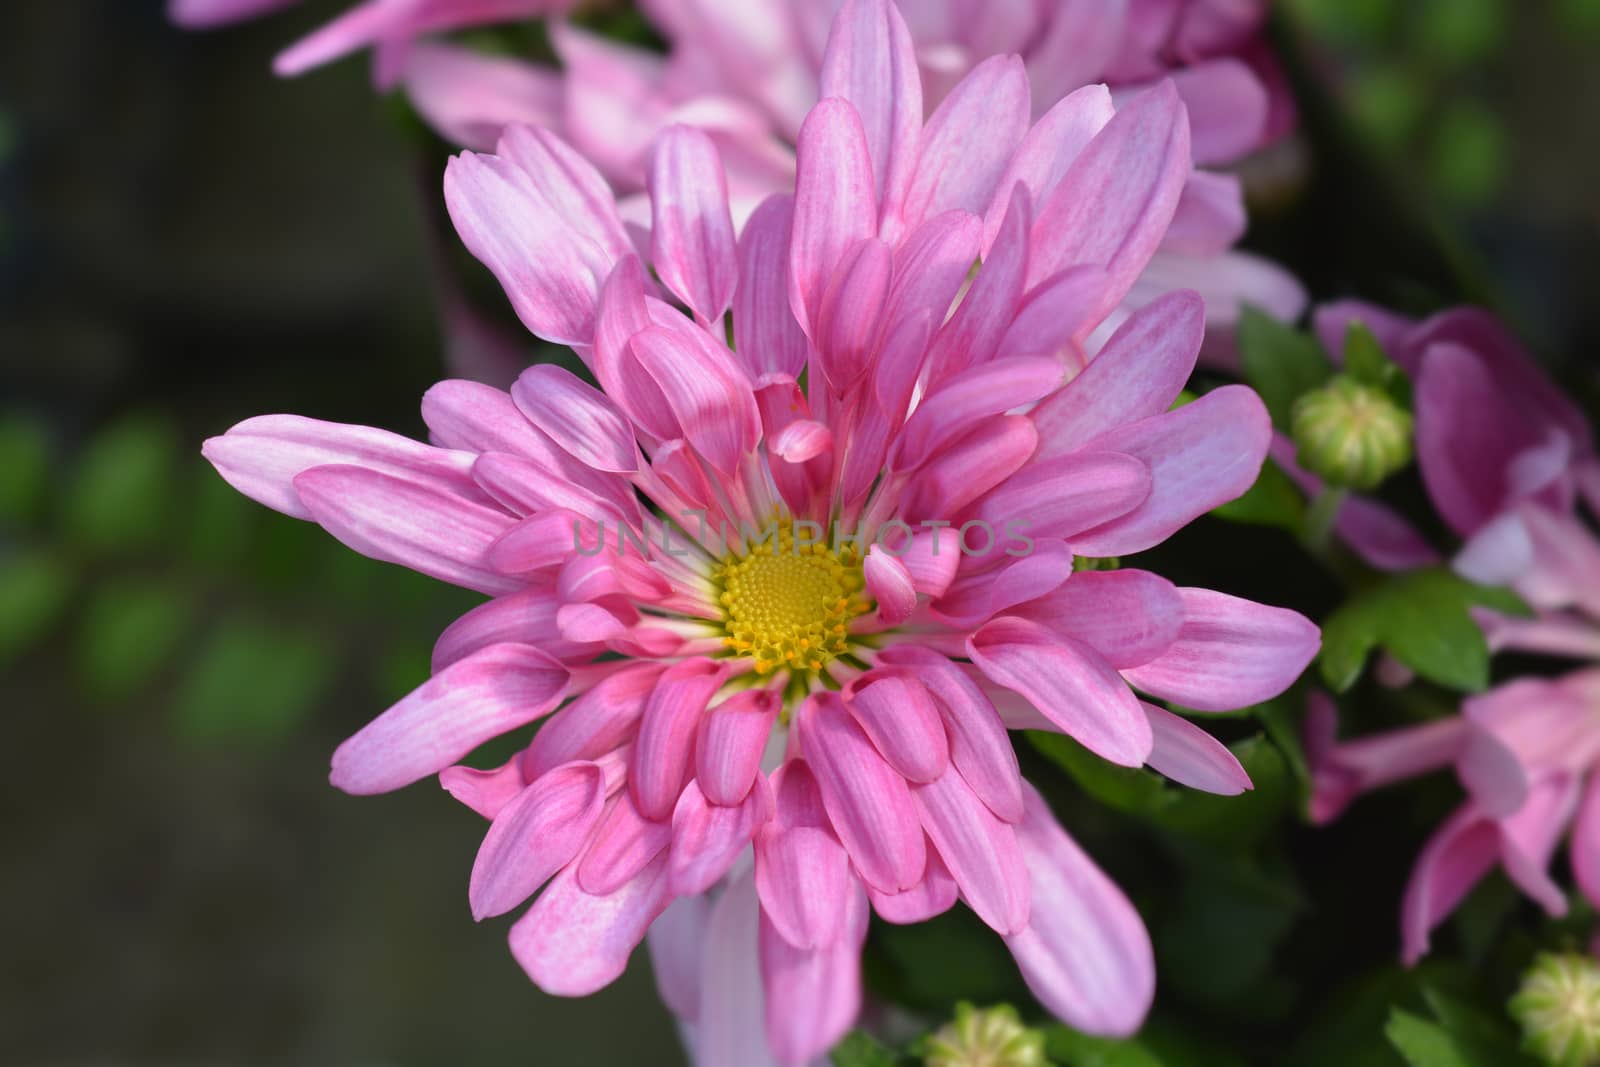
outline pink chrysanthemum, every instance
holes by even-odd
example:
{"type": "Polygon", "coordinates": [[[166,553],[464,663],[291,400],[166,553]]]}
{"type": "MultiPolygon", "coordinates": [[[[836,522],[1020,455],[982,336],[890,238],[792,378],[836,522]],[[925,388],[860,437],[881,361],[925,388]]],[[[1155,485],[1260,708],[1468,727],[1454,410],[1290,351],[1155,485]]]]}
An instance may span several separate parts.
{"type": "Polygon", "coordinates": [[[648,226],[622,219],[602,175],[550,131],[513,127],[492,155],[462,154],[446,172],[446,203],[466,245],[494,272],[532,332],[573,346],[600,387],[550,365],[530,368],[508,392],[458,380],[434,386],[422,403],[433,444],[283,415],[252,419],[207,443],[206,455],[241,492],[289,514],[314,520],[353,549],[492,596],[445,631],[434,650],[435,677],[338,748],[331,779],[349,793],[383,793],[431,776],[492,822],[471,877],[474,914],[499,915],[538,895],[510,933],[513,954],[543,989],[578,996],[609,984],[659,916],[662,957],[705,983],[668,992],[708,1063],[802,1062],[831,1046],[859,1010],[858,956],[870,909],[891,922],[917,922],[963,900],[1006,939],[1041,1002],[1082,1030],[1119,1035],[1137,1028],[1153,996],[1151,945],[1135,909],[1062,830],[1019,774],[1006,725],[1065,731],[1103,758],[1225,794],[1249,788],[1239,763],[1207,733],[1134,692],[1204,711],[1239,708],[1282,692],[1316,651],[1318,632],[1304,617],[1128,569],[1075,571],[1074,559],[1140,553],[1252,484],[1269,445],[1268,416],[1251,390],[1228,386],[1173,409],[1202,342],[1203,308],[1194,293],[1169,293],[1131,316],[1080,374],[1082,340],[1121,300],[1166,232],[1191,167],[1184,107],[1165,84],[1117,109],[1093,92],[1027,130],[1027,77],[1015,56],[980,65],[923,126],[916,73],[892,7],[860,4],[824,59],[842,92],[816,105],[799,131],[796,191],[764,201],[736,240],[715,142],[694,127],[668,128],[651,154],[648,226]],[[494,771],[454,765],[488,739],[543,718],[530,745],[494,771]],[[684,965],[683,941],[700,934],[718,967],[684,965]],[[724,884],[711,913],[698,895],[724,884]]]}
{"type": "MultiPolygon", "coordinates": [[[[1579,499],[1600,512],[1600,469],[1587,420],[1491,315],[1473,308],[1453,309],[1417,323],[1369,305],[1345,303],[1324,307],[1315,318],[1324,346],[1337,353],[1349,322],[1364,322],[1414,383],[1418,466],[1430,500],[1446,526],[1463,540],[1451,563],[1456,571],[1483,584],[1510,585],[1536,610],[1533,618],[1508,617],[1483,608],[1474,611],[1493,651],[1510,650],[1600,661],[1600,544],[1576,510],[1579,499]]],[[[1430,934],[1488,871],[1499,865],[1519,887],[1553,914],[1564,914],[1567,899],[1546,871],[1570,825],[1573,869],[1582,890],[1600,904],[1600,759],[1600,672],[1590,667],[1555,679],[1516,679],[1465,701],[1458,716],[1338,743],[1336,709],[1326,696],[1314,697],[1306,736],[1315,778],[1310,812],[1315,822],[1331,821],[1363,792],[1452,766],[1470,797],[1431,837],[1418,858],[1402,906],[1403,958],[1413,963],[1427,951],[1430,934]]],[[[1348,545],[1374,567],[1396,570],[1436,563],[1443,557],[1411,526],[1376,500],[1354,497],[1338,513],[1336,530],[1348,545]]],[[[1280,439],[1273,456],[1312,491],[1316,480],[1293,466],[1291,445],[1280,439]]]]}

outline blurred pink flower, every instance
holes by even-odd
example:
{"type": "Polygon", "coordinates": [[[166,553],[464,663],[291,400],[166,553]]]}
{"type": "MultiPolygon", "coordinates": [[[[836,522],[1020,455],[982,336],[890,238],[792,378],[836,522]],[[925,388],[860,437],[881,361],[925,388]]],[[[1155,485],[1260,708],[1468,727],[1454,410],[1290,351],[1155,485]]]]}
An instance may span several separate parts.
{"type": "MultiPolygon", "coordinates": [[[[1434,509],[1463,543],[1451,562],[1458,573],[1483,584],[1512,586],[1535,610],[1534,618],[1511,618],[1483,608],[1474,612],[1492,651],[1513,650],[1600,661],[1600,544],[1577,512],[1578,500],[1600,512],[1600,474],[1587,421],[1495,318],[1475,308],[1454,309],[1417,323],[1371,306],[1351,302],[1325,306],[1314,318],[1325,349],[1338,354],[1349,322],[1363,321],[1414,383],[1418,467],[1434,509]]],[[[1454,769],[1470,798],[1427,842],[1411,878],[1402,912],[1403,955],[1409,964],[1427,952],[1430,931],[1449,914],[1478,880],[1496,865],[1553,915],[1565,913],[1566,899],[1547,874],[1550,857],[1576,816],[1571,859],[1581,889],[1600,904],[1600,778],[1591,774],[1600,758],[1600,669],[1584,669],[1556,679],[1518,678],[1465,701],[1459,716],[1337,743],[1334,705],[1326,696],[1314,697],[1306,738],[1314,772],[1311,817],[1328,822],[1363,792],[1447,767],[1454,769]]],[[[1439,554],[1414,528],[1374,499],[1351,498],[1338,518],[1337,531],[1349,546],[1375,567],[1398,570],[1438,562],[1439,554]]],[[[1316,481],[1292,465],[1293,447],[1279,439],[1273,456],[1310,490],[1316,481]]]]}
{"type": "Polygon", "coordinates": [[[1026,69],[1014,55],[980,63],[924,124],[910,38],[888,4],[846,4],[821,65],[839,88],[800,124],[794,190],[763,200],[736,238],[717,140],[698,127],[669,125],[651,150],[643,212],[625,221],[602,174],[551,131],[509,127],[493,155],[461,154],[446,170],[446,203],[465,245],[494,272],[532,333],[574,347],[600,388],[552,365],[528,368],[507,392],[461,380],[437,384],[422,401],[431,446],[372,429],[277,415],[248,420],[206,444],[206,456],[240,492],[288,514],[315,521],[353,549],[492,596],[447,629],[434,649],[434,677],[339,747],[331,780],[357,795],[390,791],[431,776],[491,822],[469,884],[474,916],[502,915],[538,895],[509,935],[514,956],[545,991],[583,996],[613,981],[648,930],[662,968],[685,978],[663,990],[705,1064],[802,1063],[825,1052],[855,1020],[860,1004],[859,955],[870,909],[889,922],[919,922],[963,900],[1007,942],[1040,1002],[1080,1030],[1123,1035],[1139,1027],[1154,993],[1152,949],[1138,913],[1021,780],[1006,725],[1063,731],[1103,758],[1223,794],[1250,788],[1239,762],[1204,731],[1134,692],[1211,712],[1254,704],[1286,689],[1317,650],[1318,630],[1302,616],[1128,569],[1074,573],[1074,559],[1139,553],[1252,485],[1269,444],[1269,419],[1254,392],[1230,385],[1173,409],[1202,343],[1204,310],[1194,293],[1169,292],[1126,318],[1088,368],[1062,360],[1119,305],[1170,226],[1191,168],[1184,106],[1168,82],[1113,108],[1104,88],[1081,90],[1032,127],[1026,69]],[[530,745],[494,771],[456,765],[485,741],[543,718],[530,745]]]}

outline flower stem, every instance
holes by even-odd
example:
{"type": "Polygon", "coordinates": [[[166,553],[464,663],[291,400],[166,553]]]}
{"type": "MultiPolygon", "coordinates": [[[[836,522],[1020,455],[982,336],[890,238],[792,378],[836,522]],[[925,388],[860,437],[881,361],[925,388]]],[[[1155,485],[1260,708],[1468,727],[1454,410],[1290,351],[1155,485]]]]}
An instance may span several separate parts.
{"type": "Polygon", "coordinates": [[[1335,520],[1348,495],[1348,489],[1336,487],[1325,487],[1312,499],[1306,515],[1303,533],[1303,541],[1310,552],[1321,559],[1326,557],[1332,544],[1335,520]]]}

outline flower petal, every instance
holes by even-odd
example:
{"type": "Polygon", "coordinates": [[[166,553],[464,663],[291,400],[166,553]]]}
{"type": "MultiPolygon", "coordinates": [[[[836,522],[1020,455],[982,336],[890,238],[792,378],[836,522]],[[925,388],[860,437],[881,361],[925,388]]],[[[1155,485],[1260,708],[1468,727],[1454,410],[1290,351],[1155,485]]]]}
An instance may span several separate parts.
{"type": "Polygon", "coordinates": [[[621,792],[611,803],[576,867],[578,882],[584,892],[598,896],[609,895],[630,881],[668,847],[672,833],[671,823],[648,818],[638,811],[627,792],[621,792]]]}
{"type": "Polygon", "coordinates": [[[863,571],[867,592],[877,604],[877,617],[882,623],[891,626],[904,622],[915,610],[917,594],[911,573],[898,559],[886,552],[881,544],[873,544],[863,561],[863,571]]]}
{"type": "Polygon", "coordinates": [[[1153,744],[1147,763],[1155,771],[1181,784],[1218,795],[1236,795],[1254,788],[1249,776],[1232,752],[1204,730],[1185,719],[1157,706],[1141,702],[1152,728],[1153,744]]]}
{"type": "Polygon", "coordinates": [[[1185,588],[1179,590],[1184,606],[1184,622],[1176,640],[1157,658],[1124,672],[1130,682],[1146,692],[1203,711],[1223,711],[1252,705],[1279,695],[1293,683],[1320,649],[1320,629],[1297,612],[1263,605],[1209,590],[1185,588]]]}
{"type": "Polygon", "coordinates": [[[962,897],[980,918],[1003,936],[1020,932],[1028,923],[1031,901],[1029,877],[1013,827],[998,818],[984,805],[957,772],[948,772],[937,780],[915,786],[912,792],[925,830],[960,889],[962,897]]]}
{"type": "Polygon", "coordinates": [[[1050,592],[1017,606],[1012,613],[1037,622],[1088,645],[1120,671],[1149,662],[1167,650],[1179,636],[1185,619],[1185,606],[1177,587],[1159,576],[1137,569],[1077,572],[1050,592]]]}
{"type": "Polygon", "coordinates": [[[755,850],[755,879],[764,915],[787,942],[798,949],[817,949],[833,943],[840,936],[849,907],[849,897],[858,892],[850,873],[849,857],[837,840],[826,830],[805,826],[782,828],[773,824],[758,835],[755,850]]]}
{"type": "Polygon", "coordinates": [[[392,791],[443,770],[491,738],[541,717],[560,703],[567,690],[569,673],[546,653],[526,645],[498,644],[478,651],[437,674],[341,744],[333,755],[330,781],[346,793],[364,795],[392,791]]]}
{"type": "Polygon", "coordinates": [[[1408,966],[1416,963],[1428,950],[1430,931],[1452,912],[1471,889],[1496,863],[1499,857],[1499,835],[1496,825],[1469,803],[1463,806],[1436,830],[1422,849],[1407,885],[1402,906],[1402,958],[1408,966]]]}
{"type": "Polygon", "coordinates": [[[649,695],[655,688],[665,668],[662,664],[645,662],[628,665],[609,675],[551,716],[542,725],[521,757],[522,771],[532,781],[561,765],[576,760],[591,760],[615,750],[634,736],[649,695]]]}
{"type": "Polygon", "coordinates": [[[701,657],[678,662],[664,672],[648,701],[641,720],[629,786],[640,812],[650,819],[668,819],[690,774],[692,749],[699,722],[711,698],[726,679],[727,667],[701,657]]]}
{"type": "Polygon", "coordinates": [[[638,470],[638,453],[631,424],[609,398],[565,369],[551,364],[537,364],[523,371],[510,391],[513,401],[530,422],[580,463],[596,471],[630,473],[638,470]]]}
{"type": "Polygon", "coordinates": [[[996,185],[1028,128],[1029,108],[1027,76],[1022,60],[1017,55],[994,55],[984,60],[961,80],[932,114],[921,136],[916,165],[902,211],[909,226],[955,207],[976,214],[987,210],[994,196],[996,185]]]}
{"type": "Polygon", "coordinates": [[[599,767],[586,761],[563,765],[534,780],[497,814],[480,848],[472,870],[469,893],[474,920],[507,913],[531,896],[544,882],[575,858],[600,818],[605,802],[604,777],[599,767]]]}
{"type": "Polygon", "coordinates": [[[896,216],[917,158],[918,134],[922,126],[923,105],[921,79],[911,36],[897,6],[887,0],[848,0],[835,15],[822,59],[818,94],[821,99],[840,98],[854,106],[862,128],[878,202],[884,219],[896,216]]]}
{"type": "Polygon", "coordinates": [[[927,849],[927,864],[923,880],[912,888],[899,893],[883,893],[868,885],[867,892],[874,911],[886,922],[901,925],[921,923],[944,913],[954,905],[960,893],[958,885],[947,869],[937,850],[930,845],[927,849]]]}
{"type": "Polygon", "coordinates": [[[770,789],[763,778],[748,793],[742,802],[734,807],[709,803],[696,782],[691,781],[685,789],[673,813],[671,824],[671,856],[669,871],[673,892],[680,895],[702,894],[725,875],[771,813],[772,802],[770,789]]]}
{"type": "Polygon", "coordinates": [[[768,689],[747,689],[735,693],[709,709],[700,717],[695,748],[696,774],[700,788],[711,803],[726,806],[737,805],[744,801],[759,772],[760,764],[781,704],[781,699],[775,691],[768,689]]]}
{"type": "Polygon", "coordinates": [[[792,947],[764,916],[760,924],[759,955],[765,993],[765,1016],[768,1044],[778,1060],[784,1063],[807,1063],[836,1044],[855,1022],[861,1007],[860,952],[869,914],[862,893],[851,892],[842,936],[825,948],[807,951],[792,947]]]}
{"type": "Polygon", "coordinates": [[[930,782],[944,774],[949,762],[949,751],[944,727],[929,693],[909,671],[872,670],[851,680],[842,691],[844,704],[890,766],[911,782],[930,782]]]}
{"type": "Polygon", "coordinates": [[[738,240],[739,281],[734,293],[734,321],[735,351],[754,378],[773,373],[798,378],[805,366],[807,340],[789,307],[788,290],[790,235],[794,212],[794,197],[775,194],[761,203],[746,222],[738,240]]]}
{"type": "Polygon", "coordinates": [[[794,215],[790,252],[790,304],[796,318],[810,336],[828,283],[847,250],[860,240],[876,233],[877,208],[872,162],[862,124],[853,106],[843,99],[823,99],[809,113],[799,134],[794,215]]]}
{"type": "Polygon", "coordinates": [[[730,305],[738,275],[733,224],[729,210],[727,181],[716,147],[706,132],[686,126],[672,125],[657,138],[652,152],[648,187],[652,208],[651,260],[663,283],[684,301],[702,323],[716,322],[730,305]]]}

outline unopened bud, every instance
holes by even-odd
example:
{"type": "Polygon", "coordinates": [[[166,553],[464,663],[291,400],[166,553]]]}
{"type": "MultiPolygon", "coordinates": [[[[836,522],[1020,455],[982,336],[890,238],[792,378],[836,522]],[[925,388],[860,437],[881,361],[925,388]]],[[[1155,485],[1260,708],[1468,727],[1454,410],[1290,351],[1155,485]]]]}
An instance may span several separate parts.
{"type": "Polygon", "coordinates": [[[1298,399],[1292,411],[1292,432],[1300,465],[1327,481],[1331,486],[1364,490],[1373,488],[1408,463],[1412,455],[1412,415],[1381,389],[1341,375],[1298,399]]]}
{"type": "Polygon", "coordinates": [[[1576,953],[1541,953],[1524,976],[1521,987],[1510,1003],[1510,1011],[1523,1028],[1525,1047],[1545,1063],[1561,1067],[1592,1067],[1600,1062],[1600,965],[1594,958],[1576,953]]]}
{"type": "Polygon", "coordinates": [[[925,1043],[925,1067],[1049,1067],[1045,1054],[1044,1034],[1023,1025],[1013,1007],[1006,1005],[980,1010],[965,1002],[957,1005],[954,1019],[928,1038],[925,1043]]]}

